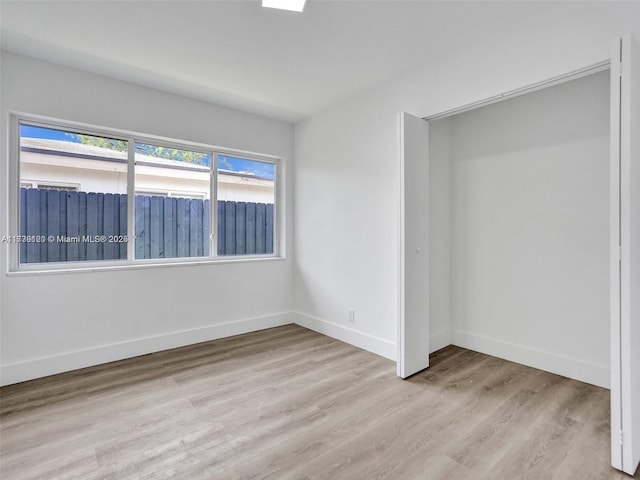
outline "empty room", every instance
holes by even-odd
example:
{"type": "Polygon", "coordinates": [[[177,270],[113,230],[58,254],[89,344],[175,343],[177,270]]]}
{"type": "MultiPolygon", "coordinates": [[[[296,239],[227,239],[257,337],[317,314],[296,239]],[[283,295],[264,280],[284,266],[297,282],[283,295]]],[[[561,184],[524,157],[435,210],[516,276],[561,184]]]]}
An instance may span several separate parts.
{"type": "Polygon", "coordinates": [[[640,1],[604,1],[255,0],[39,1],[0,0],[0,479],[56,479],[518,479],[640,479],[640,1]]]}

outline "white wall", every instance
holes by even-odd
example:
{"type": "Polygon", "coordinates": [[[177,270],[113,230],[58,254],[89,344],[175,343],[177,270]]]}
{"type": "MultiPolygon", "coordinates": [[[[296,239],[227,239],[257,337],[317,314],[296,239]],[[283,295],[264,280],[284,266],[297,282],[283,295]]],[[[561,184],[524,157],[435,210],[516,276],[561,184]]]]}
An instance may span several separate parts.
{"type": "Polygon", "coordinates": [[[451,306],[454,343],[600,385],[609,384],[609,75],[606,71],[455,116],[450,119],[452,207],[451,243],[451,306]]]}
{"type": "MultiPolygon", "coordinates": [[[[394,359],[396,354],[398,217],[398,174],[397,113],[406,111],[423,116],[513,89],[607,59],[610,39],[627,31],[640,38],[640,5],[636,2],[587,3],[569,16],[533,16],[523,25],[506,25],[503,30],[479,39],[462,51],[402,75],[390,83],[335,106],[295,126],[295,235],[294,306],[298,322],[394,359]],[[346,308],[356,308],[355,324],[347,323],[346,308]]],[[[185,342],[219,334],[221,323],[290,310],[291,247],[288,260],[254,264],[237,264],[26,277],[3,277],[0,281],[0,343],[4,382],[19,371],[71,368],[86,357],[98,361],[160,347],[178,337],[185,342]],[[157,295],[158,286],[173,288],[173,293],[157,295]],[[245,292],[226,291],[241,283],[245,292]],[[175,337],[170,333],[205,328],[175,337]],[[192,292],[212,292],[207,299],[192,292]],[[145,337],[159,340],[137,342],[145,337]],[[96,314],[81,312],[90,307],[96,314]],[[255,300],[246,302],[247,292],[255,300]]],[[[7,232],[7,111],[13,109],[72,120],[278,155],[292,159],[290,125],[105,78],[2,52],[1,100],[2,137],[0,235],[7,232]],[[159,105],[172,115],[157,115],[159,105]]],[[[6,246],[0,246],[0,268],[6,273],[6,246]]]]}
{"type": "Polygon", "coordinates": [[[328,109],[296,125],[295,217],[295,308],[307,325],[395,359],[398,286],[397,273],[399,180],[397,114],[402,111],[425,116],[537,82],[608,59],[610,42],[617,35],[630,31],[640,38],[640,4],[631,2],[584,4],[569,17],[543,14],[529,18],[525,25],[505,25],[504,30],[482,38],[465,50],[405,74],[388,84],[328,109]],[[347,323],[346,308],[356,308],[356,323],[347,323]]]}
{"type": "MultiPolygon", "coordinates": [[[[82,366],[289,322],[292,305],[291,248],[287,248],[287,260],[79,273],[7,276],[7,246],[0,246],[0,343],[3,384],[82,366]]],[[[9,53],[1,52],[1,156],[0,235],[6,235],[10,202],[8,195],[8,111],[16,111],[109,127],[285,157],[284,174],[290,174],[294,131],[290,124],[240,112],[9,53]]],[[[284,246],[291,246],[291,228],[280,233],[284,246]]],[[[287,207],[286,222],[291,227],[291,209],[287,207]]],[[[286,191],[291,188],[289,175],[286,191]]]]}

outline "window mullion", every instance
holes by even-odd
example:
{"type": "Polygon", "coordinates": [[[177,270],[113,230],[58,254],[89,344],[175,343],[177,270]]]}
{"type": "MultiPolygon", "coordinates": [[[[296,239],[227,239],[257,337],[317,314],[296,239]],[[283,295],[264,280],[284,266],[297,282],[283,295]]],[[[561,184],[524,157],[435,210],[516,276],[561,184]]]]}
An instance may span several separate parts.
{"type": "Polygon", "coordinates": [[[132,262],[135,258],[135,174],[135,138],[128,138],[128,156],[127,179],[127,260],[132,262]]]}
{"type": "Polygon", "coordinates": [[[218,164],[218,153],[213,151],[212,160],[210,190],[210,199],[211,197],[210,205],[211,217],[210,226],[211,230],[210,235],[210,256],[215,258],[218,254],[217,246],[218,244],[218,234],[217,236],[218,228],[218,193],[217,178],[218,172],[217,168],[218,164]]]}

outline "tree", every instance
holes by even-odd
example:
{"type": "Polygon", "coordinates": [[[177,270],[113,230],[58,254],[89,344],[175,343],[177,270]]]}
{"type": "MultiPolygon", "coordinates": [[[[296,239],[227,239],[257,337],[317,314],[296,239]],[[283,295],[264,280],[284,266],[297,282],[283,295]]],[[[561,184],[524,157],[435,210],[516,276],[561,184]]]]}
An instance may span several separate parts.
{"type": "Polygon", "coordinates": [[[128,147],[128,142],[124,140],[119,140],[102,137],[80,134],[75,134],[77,140],[82,144],[105,148],[122,152],[127,151],[128,147]]]}
{"type": "Polygon", "coordinates": [[[198,152],[184,150],[173,148],[143,144],[136,144],[136,151],[148,155],[160,158],[175,160],[198,165],[209,165],[210,159],[210,155],[198,152]]]}
{"type": "MultiPolygon", "coordinates": [[[[136,152],[146,155],[198,165],[202,165],[209,166],[212,157],[208,154],[197,152],[140,143],[136,143],[136,152]]],[[[77,141],[83,144],[124,152],[128,150],[128,141],[81,134],[75,134],[77,141]]]]}

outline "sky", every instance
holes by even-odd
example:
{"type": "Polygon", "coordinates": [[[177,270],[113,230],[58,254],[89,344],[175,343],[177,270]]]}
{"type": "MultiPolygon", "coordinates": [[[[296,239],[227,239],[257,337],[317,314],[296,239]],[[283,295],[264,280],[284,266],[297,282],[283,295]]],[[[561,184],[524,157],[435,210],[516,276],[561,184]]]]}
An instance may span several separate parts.
{"type": "MultiPolygon", "coordinates": [[[[270,163],[251,160],[230,156],[222,155],[218,155],[218,169],[252,174],[262,178],[271,179],[275,179],[275,165],[270,163]]],[[[51,128],[21,124],[20,129],[21,137],[45,139],[58,140],[77,143],[80,143],[75,133],[51,128]]]]}

